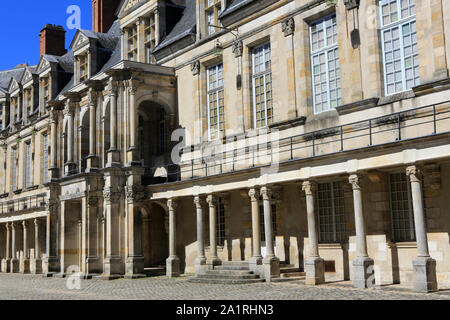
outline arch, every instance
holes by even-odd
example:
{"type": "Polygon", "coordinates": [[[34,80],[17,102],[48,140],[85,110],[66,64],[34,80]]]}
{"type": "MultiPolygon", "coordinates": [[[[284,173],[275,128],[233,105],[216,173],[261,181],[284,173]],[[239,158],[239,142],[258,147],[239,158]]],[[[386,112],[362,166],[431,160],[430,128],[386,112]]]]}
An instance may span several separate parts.
{"type": "Polygon", "coordinates": [[[136,105],[139,106],[143,103],[148,101],[161,106],[162,107],[163,107],[167,114],[172,115],[176,114],[175,105],[170,103],[164,99],[158,96],[145,92],[145,93],[141,95],[136,98],[136,105]]]}

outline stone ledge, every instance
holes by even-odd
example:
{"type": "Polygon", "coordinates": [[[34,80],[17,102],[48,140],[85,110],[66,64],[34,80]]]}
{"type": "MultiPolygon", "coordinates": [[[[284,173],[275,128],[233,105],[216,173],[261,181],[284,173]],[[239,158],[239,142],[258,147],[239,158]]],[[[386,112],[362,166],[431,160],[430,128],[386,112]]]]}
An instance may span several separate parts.
{"type": "Polygon", "coordinates": [[[378,97],[374,97],[372,98],[363,100],[351,103],[337,107],[336,109],[339,114],[340,115],[344,115],[359,111],[361,111],[376,107],[378,106],[378,103],[380,99],[378,97]]]}
{"type": "Polygon", "coordinates": [[[293,127],[301,126],[305,124],[306,122],[306,117],[298,117],[296,118],[287,120],[274,123],[270,125],[269,126],[270,129],[280,129],[282,130],[287,129],[293,127]]]}
{"type": "Polygon", "coordinates": [[[415,97],[415,94],[413,90],[410,90],[388,96],[382,97],[380,98],[378,102],[378,106],[380,106],[393,103],[396,102],[406,99],[413,98],[415,97]]]}
{"type": "Polygon", "coordinates": [[[450,89],[450,78],[445,78],[447,79],[444,79],[427,83],[414,87],[412,89],[416,97],[417,96],[422,96],[427,94],[434,93],[450,89]]]}

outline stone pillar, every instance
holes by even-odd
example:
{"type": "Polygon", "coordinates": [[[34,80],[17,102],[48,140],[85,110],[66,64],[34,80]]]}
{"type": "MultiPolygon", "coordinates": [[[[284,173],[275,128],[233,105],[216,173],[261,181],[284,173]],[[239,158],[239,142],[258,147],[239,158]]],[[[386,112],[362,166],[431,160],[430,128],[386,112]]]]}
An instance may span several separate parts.
{"type": "MultiPolygon", "coordinates": [[[[106,220],[106,253],[104,261],[103,273],[102,278],[108,280],[118,278],[123,272],[123,268],[122,259],[120,251],[120,209],[119,209],[121,194],[111,186],[107,186],[103,192],[106,220]]],[[[111,176],[107,172],[106,183],[113,184],[111,176]]]]}
{"type": "Polygon", "coordinates": [[[209,224],[210,246],[210,257],[208,261],[208,264],[212,270],[214,266],[221,265],[221,261],[218,257],[217,250],[216,225],[217,221],[217,199],[213,194],[207,196],[207,202],[209,206],[209,224]]]}
{"type": "Polygon", "coordinates": [[[64,111],[65,116],[66,116],[68,121],[67,122],[67,157],[65,165],[65,175],[67,176],[73,173],[73,169],[74,170],[76,165],[74,162],[74,108],[69,104],[64,111]]]}
{"type": "Polygon", "coordinates": [[[51,122],[50,129],[50,144],[51,148],[50,153],[50,180],[57,179],[59,176],[59,172],[57,162],[57,139],[58,117],[58,113],[55,109],[50,112],[50,124],[51,122]]]}
{"type": "Polygon", "coordinates": [[[89,96],[89,122],[90,120],[89,129],[89,155],[87,161],[87,167],[86,172],[97,171],[99,166],[99,160],[97,156],[96,149],[96,132],[97,134],[96,125],[96,109],[98,98],[96,92],[90,89],[89,96]]]}
{"type": "Polygon", "coordinates": [[[169,256],[166,262],[166,267],[167,277],[171,278],[174,277],[178,277],[180,274],[180,260],[177,255],[176,250],[176,213],[177,203],[175,199],[169,199],[167,203],[168,208],[169,212],[169,256]]]}
{"type": "Polygon", "coordinates": [[[20,262],[20,273],[26,274],[25,273],[30,273],[30,259],[29,255],[28,236],[28,228],[27,223],[26,221],[22,221],[23,233],[22,231],[23,239],[23,257],[20,262]]]}
{"type": "Polygon", "coordinates": [[[161,38],[160,29],[160,9],[161,8],[157,7],[154,12],[155,20],[155,46],[158,46],[160,42],[160,36],[161,38]]]}
{"type": "Polygon", "coordinates": [[[6,223],[5,228],[6,226],[6,246],[5,259],[2,260],[1,268],[1,272],[6,273],[8,273],[10,270],[11,250],[11,227],[10,223],[6,223]]]}
{"type": "Polygon", "coordinates": [[[34,219],[34,250],[35,252],[34,257],[30,262],[30,272],[33,274],[41,274],[43,270],[42,271],[41,249],[41,221],[38,219],[34,219]]]}
{"type": "Polygon", "coordinates": [[[127,240],[128,248],[128,254],[126,262],[126,271],[125,278],[132,279],[141,278],[145,277],[144,272],[144,258],[142,248],[142,221],[141,212],[138,206],[138,202],[141,197],[139,193],[143,192],[137,186],[133,185],[127,187],[127,205],[128,213],[127,211],[128,241],[127,240]]]}
{"type": "Polygon", "coordinates": [[[45,256],[42,263],[42,267],[44,276],[47,277],[53,276],[59,269],[59,262],[57,250],[58,250],[58,202],[54,200],[50,200],[47,207],[46,228],[46,239],[45,256]]]}
{"type": "Polygon", "coordinates": [[[107,167],[112,167],[116,165],[119,161],[119,153],[117,149],[117,85],[112,83],[110,85],[110,148],[108,151],[108,162],[107,167]]]}
{"type": "Polygon", "coordinates": [[[272,198],[272,190],[267,187],[261,188],[261,193],[263,198],[264,208],[264,222],[266,242],[266,255],[263,261],[264,279],[265,277],[266,282],[270,282],[272,279],[280,276],[280,263],[279,259],[275,256],[274,247],[273,219],[272,216],[272,206],[271,202],[272,198]]]}
{"type": "Polygon", "coordinates": [[[203,216],[202,201],[199,195],[194,198],[194,202],[196,210],[197,222],[197,236],[198,254],[195,260],[195,271],[196,275],[203,273],[205,268],[206,262],[204,242],[203,216]]]}
{"type": "Polygon", "coordinates": [[[18,273],[20,268],[19,264],[19,260],[17,258],[17,251],[16,253],[17,247],[17,228],[18,226],[16,222],[12,222],[11,225],[11,237],[12,241],[11,242],[11,246],[12,256],[10,262],[10,272],[13,273],[18,273]]]}
{"type": "Polygon", "coordinates": [[[411,190],[413,206],[416,237],[418,252],[418,256],[413,261],[414,283],[414,292],[431,292],[438,291],[436,271],[436,261],[430,257],[429,251],[423,203],[422,186],[421,187],[420,172],[416,166],[410,166],[406,168],[406,173],[409,178],[411,185],[411,190]]]}
{"type": "Polygon", "coordinates": [[[354,202],[355,225],[356,233],[356,250],[357,255],[353,263],[353,283],[355,288],[369,288],[375,284],[372,282],[374,271],[374,262],[368,255],[367,248],[366,231],[363,208],[362,196],[361,177],[355,173],[349,176],[349,183],[352,185],[354,202]]]}
{"type": "Polygon", "coordinates": [[[315,189],[315,183],[311,181],[305,181],[302,186],[302,190],[305,192],[306,198],[307,215],[308,225],[309,255],[305,262],[306,276],[306,284],[311,285],[319,285],[325,283],[325,279],[324,260],[320,257],[318,247],[318,233],[316,224],[315,211],[314,193],[315,189]]]}
{"type": "Polygon", "coordinates": [[[95,274],[101,273],[100,258],[98,254],[99,240],[99,222],[98,216],[100,215],[99,210],[100,196],[95,193],[91,193],[89,196],[83,199],[82,229],[82,266],[81,270],[85,279],[90,279],[95,274]]]}
{"type": "Polygon", "coordinates": [[[261,271],[259,266],[263,265],[262,264],[261,243],[260,220],[260,214],[259,199],[260,195],[258,191],[254,188],[249,190],[249,195],[251,203],[252,227],[252,256],[249,261],[250,269],[256,274],[260,274],[261,271]]]}
{"type": "Polygon", "coordinates": [[[136,120],[137,118],[136,100],[137,86],[131,79],[129,82],[129,97],[130,95],[129,104],[130,109],[129,112],[129,118],[130,146],[128,150],[128,161],[133,165],[140,165],[137,152],[137,136],[136,129],[138,124],[136,120]]]}

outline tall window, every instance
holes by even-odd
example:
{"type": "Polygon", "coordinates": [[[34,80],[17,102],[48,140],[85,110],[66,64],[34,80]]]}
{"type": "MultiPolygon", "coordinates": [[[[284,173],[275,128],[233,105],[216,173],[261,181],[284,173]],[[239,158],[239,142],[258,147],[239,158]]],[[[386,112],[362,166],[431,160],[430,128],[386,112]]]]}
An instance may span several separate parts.
{"type": "Polygon", "coordinates": [[[390,175],[390,194],[393,237],[393,241],[397,242],[414,241],[416,240],[415,232],[414,219],[410,186],[407,175],[403,173],[394,173],[390,175]]]}
{"type": "Polygon", "coordinates": [[[206,4],[205,6],[206,8],[205,10],[207,26],[208,34],[209,36],[217,31],[217,27],[215,26],[219,26],[219,17],[218,19],[221,9],[221,0],[205,0],[206,4]]]}
{"type": "Polygon", "coordinates": [[[12,151],[12,190],[15,191],[17,190],[17,148],[13,148],[12,151]]]}
{"type": "Polygon", "coordinates": [[[138,57],[138,53],[137,36],[137,26],[135,26],[128,29],[128,60],[133,61],[137,61],[138,57]]]}
{"type": "Polygon", "coordinates": [[[20,119],[20,110],[18,103],[18,99],[17,97],[13,97],[12,99],[11,97],[11,109],[12,109],[14,113],[14,117],[13,119],[14,123],[17,123],[20,119]]]}
{"type": "Polygon", "coordinates": [[[271,59],[271,48],[270,43],[268,43],[253,49],[253,91],[254,113],[254,124],[255,128],[259,128],[267,126],[273,122],[273,109],[272,86],[271,59]]]}
{"type": "Polygon", "coordinates": [[[25,144],[25,188],[30,188],[31,186],[31,142],[29,142],[25,144]]]}
{"type": "Polygon", "coordinates": [[[155,14],[151,13],[149,17],[145,19],[145,45],[146,63],[151,63],[152,61],[151,54],[156,45],[156,41],[155,34],[156,36],[155,21],[155,14]]]}
{"type": "Polygon", "coordinates": [[[82,82],[88,79],[88,59],[87,55],[82,55],[80,56],[79,57],[79,62],[80,78],[80,82],[82,82]]]}
{"type": "Polygon", "coordinates": [[[218,201],[217,211],[216,224],[216,241],[218,246],[224,246],[225,240],[225,207],[221,198],[219,198],[218,201]]]}
{"type": "Polygon", "coordinates": [[[418,53],[417,35],[416,30],[415,0],[380,0],[381,29],[383,49],[383,57],[385,84],[385,91],[387,95],[404,91],[420,84],[418,53]]]}
{"type": "Polygon", "coordinates": [[[42,84],[44,99],[44,104],[46,104],[50,99],[49,81],[49,78],[47,77],[41,79],[42,83],[42,84]]]}
{"type": "MultiPolygon", "coordinates": [[[[265,229],[264,208],[264,204],[262,196],[260,198],[260,223],[261,237],[262,245],[265,246],[266,237],[265,233],[265,229]]],[[[275,240],[275,238],[277,234],[277,209],[275,201],[271,201],[272,211],[272,224],[273,236],[275,240]]]]}
{"type": "Polygon", "coordinates": [[[340,66],[338,49],[336,15],[334,14],[323,19],[316,21],[310,25],[311,57],[313,87],[314,109],[315,114],[330,110],[342,104],[340,81],[340,66]]]}
{"type": "Polygon", "coordinates": [[[43,136],[43,149],[42,153],[43,173],[43,183],[45,183],[49,182],[48,175],[48,169],[49,171],[48,165],[49,157],[48,150],[48,135],[46,134],[44,135],[43,136]]]}
{"type": "Polygon", "coordinates": [[[26,106],[25,107],[26,112],[28,116],[31,115],[33,110],[32,109],[32,91],[31,89],[28,89],[24,90],[24,98],[26,106]]]}
{"type": "Polygon", "coordinates": [[[223,64],[221,63],[207,69],[207,93],[208,115],[208,135],[210,140],[220,138],[221,134],[223,134],[225,129],[224,110],[224,92],[223,69],[223,64]]]}
{"type": "Polygon", "coordinates": [[[319,218],[319,234],[320,242],[325,243],[335,243],[344,242],[346,239],[346,234],[344,202],[344,193],[340,182],[332,182],[328,183],[324,183],[318,184],[317,194],[317,198],[319,218]]]}

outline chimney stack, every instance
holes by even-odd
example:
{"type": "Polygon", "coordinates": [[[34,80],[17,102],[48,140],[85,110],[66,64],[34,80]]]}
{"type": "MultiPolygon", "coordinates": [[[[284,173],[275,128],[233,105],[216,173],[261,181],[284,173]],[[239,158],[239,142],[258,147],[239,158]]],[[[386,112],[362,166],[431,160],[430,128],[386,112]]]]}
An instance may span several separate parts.
{"type": "Polygon", "coordinates": [[[110,28],[115,20],[117,18],[115,14],[118,7],[121,1],[119,0],[92,0],[93,27],[94,32],[106,33],[110,28]]]}
{"type": "Polygon", "coordinates": [[[40,55],[47,54],[52,55],[61,56],[68,52],[65,48],[65,34],[66,32],[62,26],[59,26],[48,24],[41,30],[39,37],[40,37],[40,55]]]}

